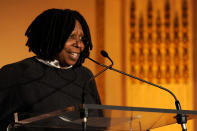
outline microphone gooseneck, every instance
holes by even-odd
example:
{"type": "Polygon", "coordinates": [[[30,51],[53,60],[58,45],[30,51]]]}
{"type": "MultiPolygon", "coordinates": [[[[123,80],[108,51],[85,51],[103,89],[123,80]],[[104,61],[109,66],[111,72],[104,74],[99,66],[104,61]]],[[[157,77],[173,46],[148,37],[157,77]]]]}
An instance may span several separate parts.
{"type": "MultiPolygon", "coordinates": [[[[88,113],[89,112],[85,109],[83,109],[82,111],[81,109],[80,116],[82,119],[82,131],[86,131],[87,127],[88,113]]],[[[105,68],[92,77],[88,80],[88,83],[93,80],[98,76],[108,69],[109,68],[112,68],[113,64],[113,62],[108,56],[107,51],[106,53],[103,49],[101,52],[101,55],[108,58],[111,62],[112,63],[108,66],[107,66],[108,68],[105,68]]],[[[82,104],[86,103],[85,102],[85,90],[84,88],[86,87],[84,87],[82,93],[82,104]]],[[[101,66],[104,66],[104,64],[99,64],[101,63],[97,62],[94,60],[88,57],[87,58],[92,61],[101,66]]]]}
{"type": "MultiPolygon", "coordinates": [[[[150,82],[145,80],[131,75],[122,71],[112,68],[112,66],[108,66],[100,63],[90,58],[87,58],[97,64],[106,68],[106,70],[109,69],[122,74],[138,80],[140,81],[148,84],[159,88],[166,91],[172,95],[175,100],[175,103],[176,109],[178,112],[176,118],[178,124],[182,124],[181,125],[183,131],[187,131],[186,125],[187,121],[187,117],[183,114],[180,112],[182,111],[180,103],[177,98],[174,94],[174,93],[169,90],[168,89],[163,87],[150,82]]],[[[112,63],[113,66],[113,62],[106,51],[101,51],[102,56],[103,56],[109,59],[112,63]]]]}
{"type": "MultiPolygon", "coordinates": [[[[111,64],[108,66],[106,67],[112,68],[113,64],[114,64],[110,57],[108,55],[106,51],[103,50],[100,52],[102,56],[106,57],[110,60],[111,64]]],[[[93,76],[89,81],[93,80],[94,79],[108,69],[109,68],[105,68],[99,72],[95,75],[94,74],[94,78],[93,76]]],[[[102,64],[96,61],[89,57],[88,58],[88,59],[99,65],[104,67],[104,64],[102,64]]]]}

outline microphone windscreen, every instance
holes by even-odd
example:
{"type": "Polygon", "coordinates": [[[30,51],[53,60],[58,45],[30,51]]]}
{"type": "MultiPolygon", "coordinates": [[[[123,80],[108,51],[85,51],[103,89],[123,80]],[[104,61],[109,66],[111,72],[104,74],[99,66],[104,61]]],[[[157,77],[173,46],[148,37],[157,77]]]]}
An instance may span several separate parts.
{"type": "Polygon", "coordinates": [[[108,57],[108,53],[106,51],[102,50],[101,53],[102,56],[107,57],[108,57]]]}

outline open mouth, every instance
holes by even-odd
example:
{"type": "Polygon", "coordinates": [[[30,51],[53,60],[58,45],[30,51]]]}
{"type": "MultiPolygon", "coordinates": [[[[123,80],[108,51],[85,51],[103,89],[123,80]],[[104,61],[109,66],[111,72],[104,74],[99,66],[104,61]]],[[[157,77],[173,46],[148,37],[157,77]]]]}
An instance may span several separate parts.
{"type": "Polygon", "coordinates": [[[74,57],[74,58],[78,56],[80,54],[76,53],[71,53],[72,57],[74,57]]]}
{"type": "Polygon", "coordinates": [[[71,53],[70,54],[71,59],[75,60],[79,60],[78,59],[80,55],[80,53],[73,52],[71,53]]]}

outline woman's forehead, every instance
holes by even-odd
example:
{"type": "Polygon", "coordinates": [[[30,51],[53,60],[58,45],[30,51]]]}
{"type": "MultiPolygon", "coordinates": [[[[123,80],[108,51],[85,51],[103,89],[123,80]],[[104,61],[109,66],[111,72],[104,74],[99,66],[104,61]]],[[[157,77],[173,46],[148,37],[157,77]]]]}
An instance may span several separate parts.
{"type": "Polygon", "coordinates": [[[75,20],[75,26],[72,32],[73,33],[85,34],[83,32],[83,31],[82,27],[79,21],[77,20],[75,20]]]}

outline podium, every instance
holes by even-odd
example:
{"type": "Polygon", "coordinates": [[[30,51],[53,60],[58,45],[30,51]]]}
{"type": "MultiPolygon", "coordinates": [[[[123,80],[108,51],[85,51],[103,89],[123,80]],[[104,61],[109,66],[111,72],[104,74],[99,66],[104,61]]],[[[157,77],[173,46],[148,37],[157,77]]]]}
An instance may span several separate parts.
{"type": "Polygon", "coordinates": [[[45,114],[38,114],[20,113],[15,123],[10,124],[8,127],[8,131],[66,131],[81,131],[83,126],[82,126],[84,114],[87,116],[87,126],[86,130],[89,131],[123,131],[121,130],[128,131],[148,131],[152,129],[172,124],[176,123],[176,114],[182,114],[186,115],[188,120],[195,119],[197,118],[197,111],[187,110],[178,111],[173,109],[146,108],[136,107],[114,106],[107,105],[85,104],[81,105],[76,105],[45,114]]]}

